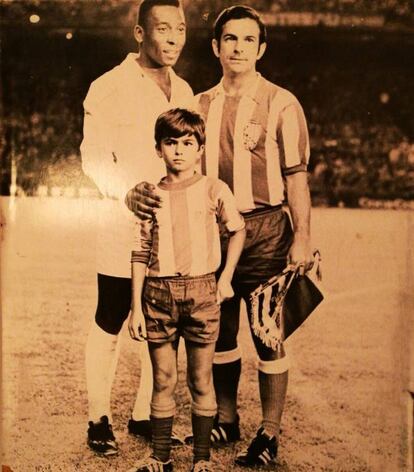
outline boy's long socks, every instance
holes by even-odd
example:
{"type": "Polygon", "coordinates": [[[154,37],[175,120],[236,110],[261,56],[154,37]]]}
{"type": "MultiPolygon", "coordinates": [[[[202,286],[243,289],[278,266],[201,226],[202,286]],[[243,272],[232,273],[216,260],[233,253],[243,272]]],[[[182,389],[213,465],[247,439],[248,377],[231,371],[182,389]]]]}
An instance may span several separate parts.
{"type": "Polygon", "coordinates": [[[211,431],[213,427],[214,416],[209,417],[207,416],[199,416],[192,412],[192,425],[194,442],[193,444],[194,460],[194,464],[200,460],[204,460],[208,461],[210,458],[210,442],[211,431]]]}
{"type": "Polygon", "coordinates": [[[157,418],[151,415],[152,439],[153,451],[153,455],[161,461],[164,462],[168,461],[170,457],[171,445],[171,436],[173,424],[174,417],[173,416],[165,418],[157,418]]]}

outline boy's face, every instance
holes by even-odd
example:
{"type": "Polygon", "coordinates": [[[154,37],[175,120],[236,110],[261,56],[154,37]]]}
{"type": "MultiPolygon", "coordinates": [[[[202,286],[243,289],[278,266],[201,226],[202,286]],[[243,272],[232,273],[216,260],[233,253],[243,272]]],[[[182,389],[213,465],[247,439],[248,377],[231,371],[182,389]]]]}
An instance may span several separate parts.
{"type": "Polygon", "coordinates": [[[174,138],[172,137],[164,138],[161,142],[160,146],[157,149],[157,154],[164,159],[167,169],[175,174],[183,173],[183,172],[195,170],[196,165],[200,159],[204,148],[204,146],[199,146],[198,142],[194,135],[188,134],[181,137],[174,138]]]}
{"type": "Polygon", "coordinates": [[[259,44],[260,33],[260,29],[256,21],[250,18],[243,18],[241,19],[233,19],[224,24],[220,40],[220,44],[214,39],[212,43],[214,53],[219,59],[223,69],[224,74],[238,75],[247,73],[255,70],[257,61],[263,56],[266,48],[266,43],[259,44]]]}
{"type": "Polygon", "coordinates": [[[186,40],[186,26],[183,11],[180,7],[167,6],[155,6],[150,10],[145,27],[140,26],[136,26],[134,31],[136,39],[140,45],[140,52],[143,60],[150,66],[158,67],[167,66],[174,66],[179,57],[186,40]]]}

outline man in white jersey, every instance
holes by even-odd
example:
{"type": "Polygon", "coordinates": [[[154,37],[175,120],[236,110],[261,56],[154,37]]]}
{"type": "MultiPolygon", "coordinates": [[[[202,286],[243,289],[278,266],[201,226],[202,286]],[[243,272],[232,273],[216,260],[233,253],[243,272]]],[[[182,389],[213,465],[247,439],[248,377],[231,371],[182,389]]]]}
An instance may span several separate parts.
{"type": "MultiPolygon", "coordinates": [[[[131,299],[130,250],[133,238],[134,219],[124,205],[124,195],[132,185],[141,180],[158,181],[164,170],[162,163],[155,157],[153,130],[156,119],[161,113],[174,106],[189,107],[193,102],[193,93],[188,84],[176,75],[172,69],[178,59],[185,42],[186,30],[184,15],[178,0],[144,0],[140,7],[134,33],[139,49],[139,54],[129,54],[122,63],[97,79],[91,85],[85,101],[84,137],[81,146],[83,169],[94,181],[104,197],[100,203],[97,246],[98,300],[96,315],[89,334],[86,349],[86,370],[89,410],[88,446],[97,453],[108,456],[118,453],[118,447],[113,434],[110,395],[119,352],[118,335],[130,311],[131,299]]],[[[141,383],[128,427],[129,433],[150,438],[151,434],[149,418],[152,389],[152,375],[147,345],[141,346],[141,383]]]]}
{"type": "MultiPolygon", "coordinates": [[[[226,443],[240,439],[239,420],[237,409],[237,392],[241,369],[241,354],[237,343],[240,303],[242,299],[246,301],[250,317],[249,295],[256,287],[284,269],[287,263],[299,265],[301,275],[313,265],[310,238],[310,198],[306,174],[309,157],[309,141],[305,117],[298,101],[290,92],[269,82],[256,72],[256,63],[266,51],[266,28],[253,8],[238,5],[224,10],[215,21],[213,49],[223,68],[223,79],[218,85],[198,96],[200,111],[206,122],[206,146],[202,169],[207,176],[218,177],[228,184],[246,221],[246,242],[233,278],[234,298],[221,305],[220,332],[216,347],[213,372],[218,411],[212,434],[212,441],[226,443]],[[285,191],[293,225],[282,208],[285,191]]],[[[281,420],[287,388],[289,362],[282,344],[276,351],[268,347],[252,332],[253,339],[259,359],[259,385],[262,408],[261,424],[249,447],[236,458],[236,464],[243,466],[262,466],[276,461],[281,420]]],[[[156,196],[148,197],[149,188],[142,185],[128,193],[127,203],[130,208],[141,214],[149,211],[149,207],[158,205],[156,196]]],[[[224,235],[222,248],[225,254],[226,239],[224,235]]]]}

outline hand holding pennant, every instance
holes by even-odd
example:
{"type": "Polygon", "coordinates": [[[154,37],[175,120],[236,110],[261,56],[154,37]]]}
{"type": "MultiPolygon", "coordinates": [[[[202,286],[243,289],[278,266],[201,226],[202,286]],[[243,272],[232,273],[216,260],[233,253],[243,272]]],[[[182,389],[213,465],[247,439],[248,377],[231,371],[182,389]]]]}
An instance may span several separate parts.
{"type": "MultiPolygon", "coordinates": [[[[323,299],[323,295],[307,275],[299,275],[299,266],[289,265],[280,274],[276,275],[253,291],[250,296],[252,328],[254,332],[263,342],[267,346],[275,350],[279,344],[290,336],[307,318],[320,303],[323,299]]],[[[314,255],[316,267],[316,275],[320,281],[320,252],[315,250],[314,255]]]]}

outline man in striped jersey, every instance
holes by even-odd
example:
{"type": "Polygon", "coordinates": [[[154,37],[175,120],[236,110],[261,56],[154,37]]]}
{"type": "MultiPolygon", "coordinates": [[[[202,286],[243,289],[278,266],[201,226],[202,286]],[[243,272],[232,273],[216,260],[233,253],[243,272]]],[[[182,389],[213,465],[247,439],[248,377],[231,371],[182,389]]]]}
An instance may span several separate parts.
{"type": "MultiPolygon", "coordinates": [[[[283,270],[287,263],[299,265],[301,274],[312,267],[312,255],[310,239],[310,198],[307,180],[307,166],[309,158],[309,139],[303,110],[295,96],[286,90],[268,81],[256,72],[256,63],[266,51],[266,29],[257,13],[251,8],[239,5],[224,10],[215,21],[213,49],[222,66],[224,76],[218,85],[198,96],[200,110],[206,121],[206,145],[202,168],[206,175],[223,179],[234,193],[239,209],[245,218],[247,235],[243,252],[233,278],[234,298],[222,304],[221,313],[220,333],[216,348],[213,371],[218,413],[212,435],[213,440],[224,443],[240,439],[239,422],[237,411],[237,392],[241,369],[241,354],[237,343],[240,303],[243,298],[249,307],[249,294],[259,285],[283,270]],[[282,207],[285,191],[293,225],[282,207]]],[[[283,346],[275,352],[267,347],[251,332],[258,355],[259,385],[263,416],[259,430],[249,447],[235,459],[239,465],[250,466],[268,464],[276,459],[281,420],[287,388],[289,363],[283,346]]],[[[151,194],[148,186],[141,185],[127,195],[129,207],[140,214],[151,211],[150,207],[160,205],[157,197],[151,194]]],[[[223,237],[224,250],[227,241],[223,237]]]]}

